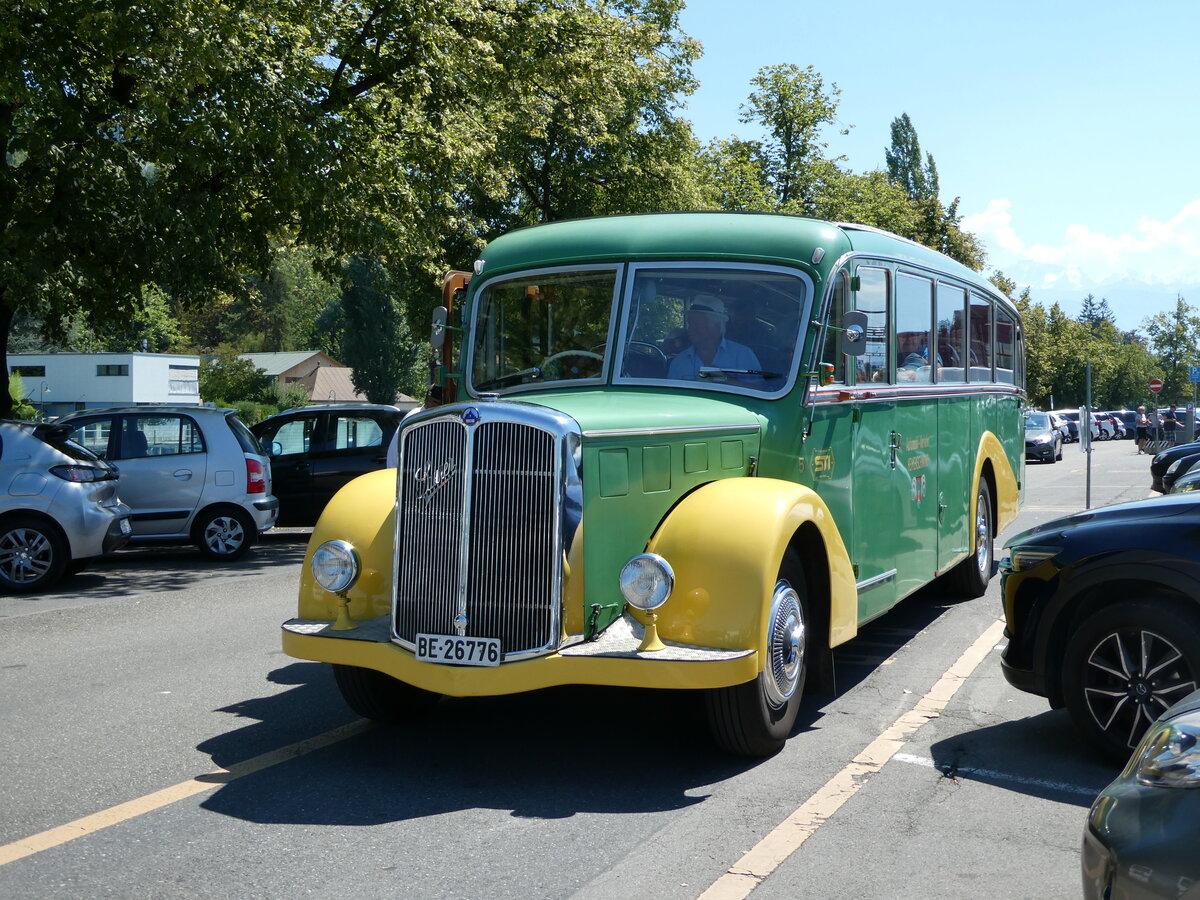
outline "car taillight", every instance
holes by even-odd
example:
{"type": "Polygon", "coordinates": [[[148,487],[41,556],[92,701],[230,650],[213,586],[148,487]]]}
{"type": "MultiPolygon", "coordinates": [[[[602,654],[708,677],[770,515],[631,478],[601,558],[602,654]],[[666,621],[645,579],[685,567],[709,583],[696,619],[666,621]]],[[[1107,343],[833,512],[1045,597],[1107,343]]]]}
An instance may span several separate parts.
{"type": "Polygon", "coordinates": [[[247,493],[253,494],[266,492],[266,480],[263,464],[256,459],[246,458],[247,482],[247,493]]]}
{"type": "Polygon", "coordinates": [[[74,483],[86,483],[117,479],[114,471],[89,466],[71,465],[57,465],[50,467],[49,471],[58,477],[74,483]]]}

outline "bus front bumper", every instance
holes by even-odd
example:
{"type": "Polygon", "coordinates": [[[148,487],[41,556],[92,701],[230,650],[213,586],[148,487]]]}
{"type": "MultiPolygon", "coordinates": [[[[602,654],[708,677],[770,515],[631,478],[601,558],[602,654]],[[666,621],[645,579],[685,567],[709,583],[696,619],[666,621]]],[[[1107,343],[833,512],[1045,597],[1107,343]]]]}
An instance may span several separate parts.
{"type": "Polygon", "coordinates": [[[390,616],[384,616],[356,623],[354,630],[334,630],[331,622],[291,618],[282,625],[282,649],[290,656],[301,659],[373,669],[424,690],[456,697],[502,695],[570,684],[634,687],[658,689],[701,689],[726,687],[750,681],[759,675],[758,651],[703,648],[669,642],[664,650],[640,652],[641,626],[628,615],[616,623],[595,641],[568,640],[559,651],[548,655],[495,666],[460,666],[418,661],[412,652],[390,641],[390,616]]]}

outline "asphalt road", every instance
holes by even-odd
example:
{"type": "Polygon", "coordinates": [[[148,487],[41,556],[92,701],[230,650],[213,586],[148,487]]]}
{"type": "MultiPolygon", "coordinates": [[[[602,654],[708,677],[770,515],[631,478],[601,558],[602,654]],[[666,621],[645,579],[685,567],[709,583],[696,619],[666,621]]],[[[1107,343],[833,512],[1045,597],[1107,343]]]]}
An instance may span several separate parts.
{"type": "MultiPolygon", "coordinates": [[[[278,623],[290,616],[305,534],[274,534],[237,565],[215,568],[190,549],[126,549],[36,599],[0,596],[0,898],[199,897],[641,898],[750,897],[1070,898],[1079,894],[1078,845],[1090,800],[1116,773],[1081,745],[1064,713],[1007,686],[999,672],[999,579],[979,601],[951,602],[931,592],[912,597],[838,651],[838,696],[806,699],[795,736],[778,756],[755,764],[711,751],[695,696],[669,692],[565,688],[512,697],[444,701],[429,720],[404,728],[369,725],[344,708],[325,666],[288,659],[279,650],[278,623]]],[[[1085,455],[1073,444],[1061,463],[1028,465],[1026,504],[1016,530],[1084,507],[1085,455]]],[[[1097,445],[1093,454],[1092,506],[1147,496],[1149,459],[1122,442],[1097,445]]]]}

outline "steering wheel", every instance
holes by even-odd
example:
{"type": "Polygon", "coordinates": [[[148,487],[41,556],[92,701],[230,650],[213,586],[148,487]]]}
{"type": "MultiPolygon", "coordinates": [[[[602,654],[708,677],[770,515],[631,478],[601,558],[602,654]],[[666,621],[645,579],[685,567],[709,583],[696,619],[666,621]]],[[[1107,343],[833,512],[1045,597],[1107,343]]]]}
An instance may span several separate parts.
{"type": "Polygon", "coordinates": [[[576,356],[594,360],[603,365],[603,356],[594,352],[583,350],[564,350],[546,357],[542,362],[540,367],[544,370],[549,365],[567,357],[576,356]]]}
{"type": "Polygon", "coordinates": [[[631,348],[635,346],[644,348],[653,352],[646,355],[657,355],[661,360],[664,365],[668,363],[668,358],[662,349],[653,343],[641,341],[631,340],[627,346],[631,348]]]}

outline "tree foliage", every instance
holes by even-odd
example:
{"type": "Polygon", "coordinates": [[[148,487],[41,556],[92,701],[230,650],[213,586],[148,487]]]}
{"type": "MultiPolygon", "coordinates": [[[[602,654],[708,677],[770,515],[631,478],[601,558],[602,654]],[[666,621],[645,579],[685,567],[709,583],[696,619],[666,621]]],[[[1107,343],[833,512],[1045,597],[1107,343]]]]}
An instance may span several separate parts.
{"type": "Polygon", "coordinates": [[[1189,305],[1182,296],[1178,296],[1174,310],[1147,318],[1144,324],[1151,346],[1158,358],[1163,388],[1159,395],[1161,403],[1185,403],[1191,401],[1192,391],[1189,375],[1190,366],[1200,364],[1200,316],[1195,308],[1189,305]]]}
{"type": "Polygon", "coordinates": [[[888,176],[891,182],[901,188],[910,199],[918,203],[939,198],[939,190],[937,170],[932,154],[928,154],[922,159],[918,135],[906,112],[891,123],[891,146],[885,152],[888,176]]]}
{"type": "Polygon", "coordinates": [[[351,367],[354,388],[374,403],[394,403],[399,393],[413,390],[412,376],[425,359],[422,346],[412,339],[402,308],[395,302],[396,286],[390,274],[378,261],[355,257],[347,266],[341,307],[344,323],[340,361],[351,367]]]}

